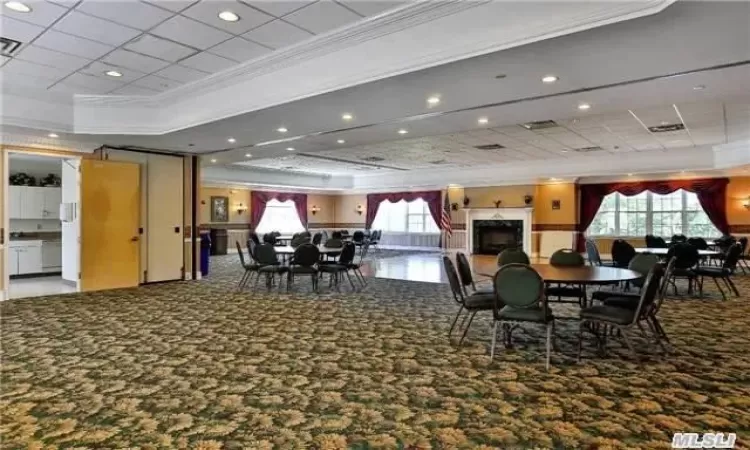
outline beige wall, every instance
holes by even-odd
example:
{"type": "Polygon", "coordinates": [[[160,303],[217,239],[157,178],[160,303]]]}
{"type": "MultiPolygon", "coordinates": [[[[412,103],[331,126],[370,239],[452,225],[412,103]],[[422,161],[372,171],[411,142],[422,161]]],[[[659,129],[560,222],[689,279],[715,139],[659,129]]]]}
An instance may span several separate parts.
{"type": "Polygon", "coordinates": [[[347,227],[364,226],[366,218],[367,198],[365,194],[357,194],[355,195],[344,195],[336,197],[335,204],[335,222],[338,227],[347,227]],[[357,213],[356,210],[358,205],[362,205],[362,214],[357,213]]]}
{"type": "Polygon", "coordinates": [[[578,220],[577,211],[576,185],[572,183],[561,183],[557,184],[551,184],[537,185],[535,190],[534,201],[534,225],[551,225],[556,226],[571,225],[575,226],[578,220]],[[552,204],[555,200],[560,200],[560,209],[553,209],[552,204]]]}
{"type": "Polygon", "coordinates": [[[313,227],[318,226],[326,228],[334,228],[335,216],[336,200],[338,196],[331,195],[309,194],[308,197],[308,219],[309,225],[313,227]],[[315,215],[311,211],[314,206],[320,209],[315,215]]]}
{"type": "Polygon", "coordinates": [[[229,221],[223,223],[236,224],[250,224],[251,192],[249,189],[202,187],[200,190],[199,224],[204,225],[211,224],[211,197],[216,196],[227,197],[229,205],[229,221]],[[246,208],[242,213],[238,213],[238,208],[241,203],[246,208]]]}
{"type": "Polygon", "coordinates": [[[743,177],[732,177],[727,188],[727,218],[733,233],[737,233],[750,234],[750,208],[744,207],[750,200],[750,175],[743,177]]]}

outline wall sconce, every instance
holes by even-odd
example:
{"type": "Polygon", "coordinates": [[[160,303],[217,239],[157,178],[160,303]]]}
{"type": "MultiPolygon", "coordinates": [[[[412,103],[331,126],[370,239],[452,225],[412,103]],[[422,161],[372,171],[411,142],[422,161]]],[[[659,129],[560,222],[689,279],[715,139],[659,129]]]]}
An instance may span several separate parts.
{"type": "Polygon", "coordinates": [[[236,209],[237,209],[237,214],[240,215],[244,213],[248,208],[241,203],[239,203],[236,209]]]}
{"type": "Polygon", "coordinates": [[[750,210],[750,197],[748,197],[744,202],[743,206],[747,209],[750,210]]]}
{"type": "Polygon", "coordinates": [[[310,210],[313,215],[314,215],[321,210],[321,208],[316,206],[317,205],[313,205],[310,210]]]}
{"type": "Polygon", "coordinates": [[[355,213],[356,211],[358,215],[362,215],[364,211],[364,209],[363,205],[359,204],[356,206],[355,213]]]}

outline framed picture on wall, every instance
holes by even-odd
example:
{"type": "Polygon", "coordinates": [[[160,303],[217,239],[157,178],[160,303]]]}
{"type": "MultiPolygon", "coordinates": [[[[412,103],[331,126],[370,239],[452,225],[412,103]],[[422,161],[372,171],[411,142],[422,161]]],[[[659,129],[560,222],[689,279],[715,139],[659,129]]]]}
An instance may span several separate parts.
{"type": "Polygon", "coordinates": [[[229,218],[228,201],[228,197],[218,196],[211,196],[211,222],[228,222],[229,218]]]}
{"type": "Polygon", "coordinates": [[[552,209],[555,210],[559,210],[561,206],[561,204],[560,200],[552,200],[552,209]]]}

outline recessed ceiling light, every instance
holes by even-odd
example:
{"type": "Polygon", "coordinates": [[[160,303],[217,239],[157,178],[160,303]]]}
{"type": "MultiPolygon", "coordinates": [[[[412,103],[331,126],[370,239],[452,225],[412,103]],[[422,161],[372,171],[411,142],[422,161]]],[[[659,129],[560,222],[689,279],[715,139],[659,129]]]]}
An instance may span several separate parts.
{"type": "Polygon", "coordinates": [[[402,134],[407,134],[408,132],[408,131],[404,129],[400,129],[399,131],[398,129],[398,133],[404,135],[402,134]]]}
{"type": "Polygon", "coordinates": [[[236,143],[236,139],[232,137],[231,137],[226,140],[230,143],[236,143]]]}
{"type": "Polygon", "coordinates": [[[105,72],[105,75],[112,77],[122,77],[122,73],[114,70],[110,70],[105,72]]]}
{"type": "Polygon", "coordinates": [[[346,141],[342,139],[340,139],[336,141],[338,142],[336,143],[340,144],[344,144],[346,141]]]}
{"type": "Polygon", "coordinates": [[[592,107],[588,104],[586,103],[582,103],[578,105],[578,109],[581,110],[588,110],[592,107]]]}
{"type": "Polygon", "coordinates": [[[49,132],[48,137],[53,138],[57,138],[59,137],[58,134],[54,133],[50,133],[49,132]]]}
{"type": "Polygon", "coordinates": [[[553,182],[558,181],[560,180],[557,178],[551,177],[553,178],[549,178],[549,181],[553,182]]]}
{"type": "Polygon", "coordinates": [[[480,117],[478,120],[478,123],[483,125],[488,123],[488,118],[484,117],[480,117]]]}
{"type": "Polygon", "coordinates": [[[702,90],[706,88],[706,86],[704,85],[697,85],[693,87],[693,90],[702,90]]]}
{"type": "Polygon", "coordinates": [[[440,98],[437,96],[432,96],[427,99],[427,103],[430,105],[436,105],[440,103],[440,98]]]}
{"type": "Polygon", "coordinates": [[[249,158],[253,156],[249,153],[246,153],[245,156],[247,158],[249,158]]]}
{"type": "Polygon", "coordinates": [[[240,17],[235,13],[231,11],[223,11],[218,14],[218,17],[222,20],[229,22],[236,22],[240,20],[240,17]]]}
{"type": "Polygon", "coordinates": [[[292,147],[289,147],[285,149],[288,151],[293,151],[296,149],[292,147]]]}
{"type": "Polygon", "coordinates": [[[9,9],[13,10],[14,11],[23,13],[27,13],[31,11],[31,8],[25,4],[17,1],[8,1],[3,5],[9,9]]]}
{"type": "Polygon", "coordinates": [[[632,173],[628,173],[627,176],[631,177],[635,174],[632,173]]]}
{"type": "Polygon", "coordinates": [[[344,113],[343,115],[342,113],[342,120],[349,121],[353,119],[353,115],[348,113],[344,113]]]}
{"type": "Polygon", "coordinates": [[[660,123],[662,126],[667,125],[670,123],[667,121],[661,121],[660,123]]]}
{"type": "Polygon", "coordinates": [[[284,127],[281,127],[276,130],[281,133],[285,133],[289,130],[288,129],[284,127]]]}
{"type": "Polygon", "coordinates": [[[569,151],[566,149],[561,150],[562,153],[566,153],[569,151]]]}
{"type": "Polygon", "coordinates": [[[210,161],[211,163],[215,163],[218,161],[215,159],[211,159],[210,161]]]}
{"type": "Polygon", "coordinates": [[[542,81],[545,83],[553,83],[557,81],[558,81],[558,77],[553,75],[547,75],[542,78],[542,81]]]}

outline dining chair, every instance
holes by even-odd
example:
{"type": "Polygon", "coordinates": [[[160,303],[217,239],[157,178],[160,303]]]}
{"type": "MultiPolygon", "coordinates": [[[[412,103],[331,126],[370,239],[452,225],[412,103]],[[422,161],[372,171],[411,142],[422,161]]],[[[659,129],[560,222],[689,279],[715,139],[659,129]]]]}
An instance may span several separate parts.
{"type": "Polygon", "coordinates": [[[729,290],[739,298],[740,294],[736,286],[731,277],[735,274],[736,270],[742,250],[742,245],[738,242],[729,247],[721,267],[699,267],[694,270],[694,274],[697,278],[697,282],[700,295],[703,296],[703,284],[706,277],[713,279],[724,300],[728,299],[718,280],[721,280],[729,290]]]}
{"type": "Polygon", "coordinates": [[[479,311],[491,311],[495,304],[495,294],[476,294],[464,295],[454,264],[448,256],[443,256],[443,262],[444,268],[451,290],[454,299],[460,306],[456,316],[453,321],[448,333],[448,337],[450,338],[458,319],[463,311],[467,310],[467,316],[463,318],[470,317],[458,345],[461,346],[467,334],[475,315],[479,311]]]}
{"type": "Polygon", "coordinates": [[[311,241],[313,245],[320,245],[322,241],[323,235],[321,232],[316,232],[313,236],[311,241]]]}
{"type": "Polygon", "coordinates": [[[667,259],[675,258],[675,268],[670,279],[676,296],[678,293],[676,279],[684,279],[688,280],[688,294],[693,293],[693,286],[696,279],[695,270],[700,260],[699,252],[697,248],[686,242],[680,242],[671,245],[667,253],[667,259]]]}
{"type": "Polygon", "coordinates": [[[369,240],[368,239],[369,244],[376,252],[380,253],[379,243],[382,237],[382,230],[374,230],[371,234],[369,240]]]}
{"type": "Polygon", "coordinates": [[[259,237],[257,233],[253,231],[251,231],[248,236],[248,240],[252,240],[255,244],[259,244],[261,243],[259,237]]]}
{"type": "MultiPolygon", "coordinates": [[[[660,262],[660,259],[657,255],[646,253],[638,254],[629,262],[628,269],[636,272],[642,275],[642,277],[634,280],[630,280],[629,283],[641,289],[646,278],[652,267],[660,262]]],[[[608,298],[622,296],[626,292],[616,291],[604,291],[600,290],[592,293],[591,298],[597,301],[604,301],[608,298]]],[[[634,293],[633,296],[637,298],[641,293],[634,293]]]]}
{"type": "Polygon", "coordinates": [[[611,249],[611,254],[614,265],[621,268],[627,268],[630,261],[636,254],[634,247],[626,241],[621,239],[616,239],[613,243],[611,249]]]}
{"type": "Polygon", "coordinates": [[[299,233],[301,234],[297,234],[291,239],[290,243],[290,247],[297,248],[305,244],[309,244],[311,240],[309,236],[299,233]]]}
{"type": "MultiPolygon", "coordinates": [[[[561,284],[559,283],[555,285],[547,287],[546,292],[549,301],[551,297],[557,297],[556,302],[569,303],[576,303],[584,307],[586,296],[586,292],[583,285],[561,284]],[[563,298],[576,298],[575,302],[563,300],[563,298]]],[[[554,266],[559,267],[581,267],[585,265],[585,261],[581,254],[571,249],[561,249],[554,252],[550,257],[549,263],[554,266]]]]}
{"type": "Polygon", "coordinates": [[[355,257],[356,249],[354,244],[349,242],[344,245],[340,254],[338,260],[318,265],[318,269],[321,274],[325,273],[329,274],[330,279],[328,283],[332,283],[340,292],[340,276],[345,274],[353,290],[357,289],[349,273],[350,269],[355,272],[355,278],[360,265],[353,263],[355,257]]]}
{"type": "Polygon", "coordinates": [[[529,323],[540,324],[546,326],[546,369],[549,371],[552,336],[554,332],[554,316],[548,305],[545,293],[545,284],[538,272],[528,265],[512,263],[503,266],[497,271],[493,279],[496,295],[496,300],[493,306],[493,319],[492,342],[490,354],[490,360],[494,359],[498,328],[502,326],[505,345],[510,346],[512,342],[512,327],[529,323]]]}
{"type": "Polygon", "coordinates": [[[469,262],[465,254],[461,252],[457,252],[456,257],[456,263],[461,284],[465,294],[474,293],[481,293],[483,294],[494,293],[494,288],[490,286],[477,289],[469,262]],[[468,289],[469,285],[472,288],[470,293],[468,289]]]}
{"type": "Polygon", "coordinates": [[[592,332],[597,339],[597,343],[603,351],[606,347],[607,329],[614,329],[618,331],[618,335],[622,337],[630,351],[638,358],[638,354],[631,340],[630,331],[637,326],[648,340],[648,336],[643,328],[642,322],[650,320],[653,309],[652,306],[656,300],[664,273],[664,268],[662,264],[657,264],[651,270],[647,276],[636,307],[632,309],[608,305],[596,305],[581,309],[579,327],[577,360],[581,360],[584,330],[592,332]]]}
{"type": "Polygon", "coordinates": [[[260,267],[258,264],[253,264],[245,260],[245,256],[240,243],[236,240],[236,246],[238,253],[241,265],[244,270],[244,272],[238,284],[238,291],[242,291],[244,287],[248,284],[252,277],[252,274],[256,273],[257,274],[260,267]]]}
{"type": "Polygon", "coordinates": [[[275,276],[279,274],[279,289],[281,286],[281,276],[287,272],[289,268],[280,264],[274,244],[265,243],[256,247],[255,250],[256,261],[259,266],[258,275],[255,280],[254,289],[255,290],[260,279],[260,275],[264,275],[266,280],[266,284],[269,289],[273,284],[275,280],[275,276]]]}
{"type": "Polygon", "coordinates": [[[590,239],[585,239],[585,247],[588,261],[591,266],[602,266],[603,262],[598,247],[594,241],[590,239]]]}
{"type": "Polygon", "coordinates": [[[742,271],[743,274],[746,274],[750,269],[750,265],[748,265],[748,260],[750,260],[750,255],[748,255],[748,238],[743,236],[744,237],[739,238],[737,242],[741,245],[741,250],[738,262],[738,266],[742,271]]]}
{"type": "Polygon", "coordinates": [[[686,242],[687,242],[688,239],[687,236],[686,236],[682,234],[674,234],[671,238],[671,243],[686,242]]]}
{"type": "MultiPolygon", "coordinates": [[[[313,290],[318,293],[318,263],[320,259],[320,252],[317,246],[312,245],[308,242],[302,244],[296,248],[287,269],[287,291],[289,291],[291,286],[295,280],[295,275],[299,274],[310,275],[311,277],[313,290]]],[[[300,237],[304,239],[310,239],[304,236],[300,237]]]]}
{"type": "Polygon", "coordinates": [[[497,260],[497,264],[500,268],[505,265],[514,263],[530,265],[530,259],[528,255],[520,248],[506,248],[498,255],[497,260]]]}

